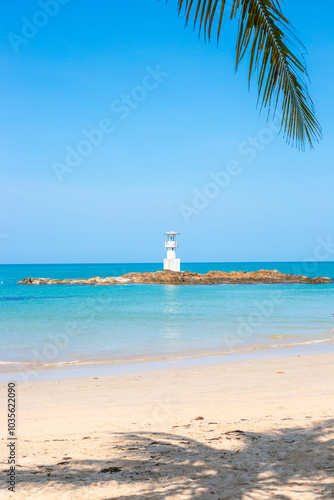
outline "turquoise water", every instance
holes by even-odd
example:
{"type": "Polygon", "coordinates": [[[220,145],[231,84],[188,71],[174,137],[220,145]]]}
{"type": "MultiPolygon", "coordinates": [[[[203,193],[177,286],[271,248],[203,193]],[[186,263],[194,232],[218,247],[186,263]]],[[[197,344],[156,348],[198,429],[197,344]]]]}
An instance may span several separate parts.
{"type": "MultiPolygon", "coordinates": [[[[333,338],[334,285],[217,285],[195,286],[153,285],[123,285],[103,287],[61,285],[37,286],[17,285],[16,281],[28,277],[69,278],[120,275],[132,271],[152,271],[161,269],[161,264],[61,264],[55,265],[0,265],[0,371],[8,372],[20,369],[61,367],[79,364],[84,365],[105,362],[181,357],[187,354],[231,352],[257,347],[300,344],[310,342],[326,342],[333,338]]],[[[282,272],[334,277],[334,263],[184,263],[181,269],[204,273],[210,270],[242,270],[277,269],[282,272]]]]}

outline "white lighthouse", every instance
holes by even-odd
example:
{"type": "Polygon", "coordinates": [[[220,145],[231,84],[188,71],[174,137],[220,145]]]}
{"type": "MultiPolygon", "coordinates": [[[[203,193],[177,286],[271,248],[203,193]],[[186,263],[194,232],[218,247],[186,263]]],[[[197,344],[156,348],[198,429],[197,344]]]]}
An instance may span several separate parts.
{"type": "Polygon", "coordinates": [[[165,246],[167,249],[167,257],[164,261],[164,270],[178,271],[179,273],[180,269],[180,259],[176,259],[176,248],[178,247],[178,243],[175,239],[175,236],[179,234],[179,233],[173,231],[169,231],[169,232],[163,234],[167,235],[167,241],[165,241],[165,246]]]}

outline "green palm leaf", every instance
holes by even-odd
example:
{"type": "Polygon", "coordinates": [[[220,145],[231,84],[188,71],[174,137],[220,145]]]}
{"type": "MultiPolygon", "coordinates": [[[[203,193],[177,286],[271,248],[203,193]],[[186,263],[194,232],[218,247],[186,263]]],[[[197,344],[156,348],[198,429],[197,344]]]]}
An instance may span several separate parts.
{"type": "Polygon", "coordinates": [[[268,116],[274,116],[279,106],[282,110],[282,118],[281,129],[286,137],[288,143],[295,145],[299,148],[304,149],[307,142],[312,149],[314,142],[322,138],[321,127],[314,113],[314,106],[308,91],[307,83],[309,79],[303,54],[305,48],[297,37],[293,28],[282,12],[279,0],[233,0],[231,5],[228,9],[226,0],[178,0],[179,15],[184,10],[186,23],[193,17],[194,28],[199,27],[199,36],[202,32],[205,38],[210,40],[214,26],[218,43],[225,11],[229,10],[231,19],[238,17],[238,31],[236,49],[236,69],[247,53],[249,60],[248,84],[254,74],[257,74],[258,88],[258,101],[262,108],[268,108],[268,116]]]}

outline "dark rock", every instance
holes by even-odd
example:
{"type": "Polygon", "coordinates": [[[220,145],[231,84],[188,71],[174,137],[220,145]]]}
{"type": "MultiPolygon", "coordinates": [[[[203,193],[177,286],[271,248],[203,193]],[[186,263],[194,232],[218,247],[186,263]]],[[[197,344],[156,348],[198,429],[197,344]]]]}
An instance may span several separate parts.
{"type": "Polygon", "coordinates": [[[99,472],[102,473],[113,473],[120,472],[122,469],[118,467],[110,467],[103,469],[99,472]]]}
{"type": "Polygon", "coordinates": [[[286,283],[315,284],[326,284],[334,282],[331,278],[321,276],[312,278],[303,275],[285,274],[275,270],[261,270],[253,272],[237,271],[228,272],[218,271],[211,271],[205,274],[194,273],[189,271],[179,272],[165,270],[163,271],[141,273],[128,273],[119,277],[112,276],[106,278],[94,277],[87,279],[64,279],[64,280],[44,278],[26,278],[16,284],[45,285],[58,284],[75,285],[73,284],[87,285],[93,285],[97,286],[104,285],[127,284],[133,283],[142,284],[168,284],[179,285],[212,284],[263,284],[286,283]]]}

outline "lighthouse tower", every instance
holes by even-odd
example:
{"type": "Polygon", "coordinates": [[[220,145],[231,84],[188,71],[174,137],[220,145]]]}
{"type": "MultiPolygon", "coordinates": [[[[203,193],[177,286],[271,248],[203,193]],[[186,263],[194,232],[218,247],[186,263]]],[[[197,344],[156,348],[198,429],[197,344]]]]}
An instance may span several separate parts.
{"type": "Polygon", "coordinates": [[[167,241],[165,241],[165,246],[167,249],[167,257],[164,261],[164,270],[178,271],[179,273],[180,269],[180,259],[176,259],[176,248],[178,247],[178,243],[175,239],[175,236],[179,234],[179,233],[172,231],[168,231],[170,232],[164,233],[167,237],[167,241]]]}

